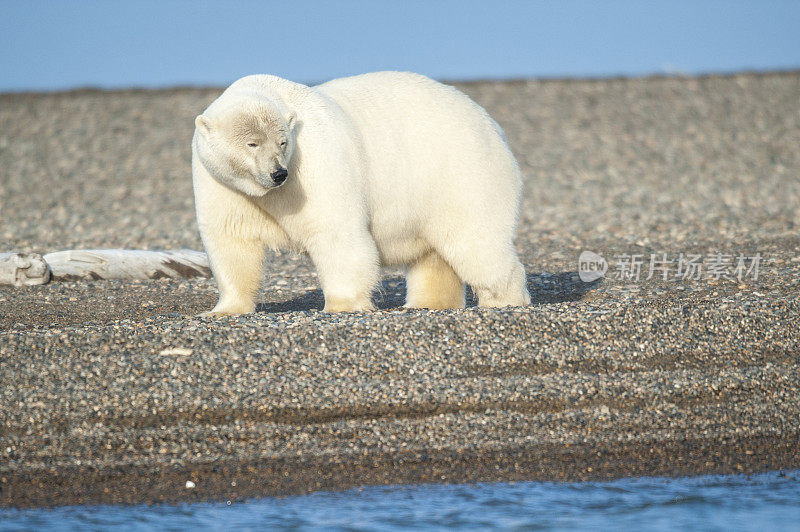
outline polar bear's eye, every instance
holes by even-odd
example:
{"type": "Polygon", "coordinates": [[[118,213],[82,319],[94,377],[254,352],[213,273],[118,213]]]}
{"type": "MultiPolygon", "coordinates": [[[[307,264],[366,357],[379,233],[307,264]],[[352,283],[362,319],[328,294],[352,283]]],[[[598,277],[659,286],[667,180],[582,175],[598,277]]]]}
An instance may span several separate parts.
{"type": "Polygon", "coordinates": [[[249,147],[254,148],[258,147],[258,144],[254,142],[250,142],[246,145],[249,147]]]}
{"type": "Polygon", "coordinates": [[[280,148],[281,146],[282,148],[286,146],[287,142],[286,140],[281,140],[280,144],[280,148]]]}

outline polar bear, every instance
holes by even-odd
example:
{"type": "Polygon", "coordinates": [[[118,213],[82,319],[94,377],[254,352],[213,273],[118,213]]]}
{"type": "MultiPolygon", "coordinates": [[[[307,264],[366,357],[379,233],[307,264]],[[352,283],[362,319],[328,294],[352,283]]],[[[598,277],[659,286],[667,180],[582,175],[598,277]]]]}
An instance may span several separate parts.
{"type": "Polygon", "coordinates": [[[481,306],[522,306],[530,303],[525,274],[513,245],[521,194],[521,174],[500,127],[482,108],[458,90],[414,73],[380,72],[333,80],[317,86],[307,86],[269,75],[253,75],[237,80],[196,119],[191,155],[198,227],[221,295],[217,304],[206,316],[253,313],[266,249],[290,248],[309,255],[316,268],[325,299],[324,312],[373,311],[372,293],[379,285],[381,265],[405,265],[407,278],[406,307],[437,309],[464,307],[464,282],[472,287],[481,306]]]}

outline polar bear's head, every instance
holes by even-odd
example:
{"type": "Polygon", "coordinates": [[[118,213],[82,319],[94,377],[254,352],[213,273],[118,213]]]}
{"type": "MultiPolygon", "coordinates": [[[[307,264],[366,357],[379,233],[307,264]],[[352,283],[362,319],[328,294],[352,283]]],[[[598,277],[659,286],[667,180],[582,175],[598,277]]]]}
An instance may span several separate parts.
{"type": "Polygon", "coordinates": [[[285,116],[274,106],[260,104],[237,108],[233,108],[216,113],[213,118],[206,115],[200,115],[195,119],[196,131],[195,140],[199,160],[214,178],[225,185],[251,196],[263,196],[271,189],[282,185],[289,176],[288,169],[294,147],[294,130],[296,115],[292,111],[285,116]]]}

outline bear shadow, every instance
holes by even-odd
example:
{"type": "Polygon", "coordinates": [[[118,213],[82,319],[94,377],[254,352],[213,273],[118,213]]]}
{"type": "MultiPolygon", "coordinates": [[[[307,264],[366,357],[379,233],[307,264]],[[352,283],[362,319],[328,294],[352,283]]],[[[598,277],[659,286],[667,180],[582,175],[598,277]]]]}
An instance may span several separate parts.
{"type": "MultiPolygon", "coordinates": [[[[531,296],[531,305],[578,301],[602,282],[603,278],[590,282],[581,281],[576,271],[565,271],[554,273],[545,272],[527,275],[526,282],[527,288],[531,296]]],[[[322,310],[324,306],[324,297],[321,289],[315,289],[283,302],[258,303],[256,312],[273,313],[300,311],[322,310]]],[[[385,310],[402,307],[405,302],[406,285],[404,276],[391,276],[383,279],[379,291],[373,299],[378,309],[385,310]]],[[[477,300],[471,288],[467,286],[466,295],[466,307],[473,307],[477,305],[477,300]]]]}

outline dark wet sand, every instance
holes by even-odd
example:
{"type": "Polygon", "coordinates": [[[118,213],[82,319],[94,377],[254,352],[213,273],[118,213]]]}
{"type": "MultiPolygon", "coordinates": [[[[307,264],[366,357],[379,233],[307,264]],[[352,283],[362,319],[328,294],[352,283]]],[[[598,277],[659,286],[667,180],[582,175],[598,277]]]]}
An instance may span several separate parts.
{"type": "Polygon", "coordinates": [[[718,474],[744,474],[798,467],[800,463],[800,438],[777,437],[743,438],[729,441],[690,440],[653,444],[629,444],[625,445],[591,444],[561,445],[548,444],[481,451],[434,450],[427,452],[405,452],[390,456],[381,454],[353,457],[266,460],[253,462],[222,460],[209,464],[144,468],[119,467],[101,470],[82,468],[17,476],[3,484],[3,504],[25,507],[71,504],[135,504],[217,500],[238,501],[267,496],[278,496],[326,490],[338,490],[367,485],[391,485],[429,483],[465,483],[499,481],[576,481],[605,480],[632,476],[718,474]],[[185,487],[189,480],[197,484],[192,490],[185,487]]]}

